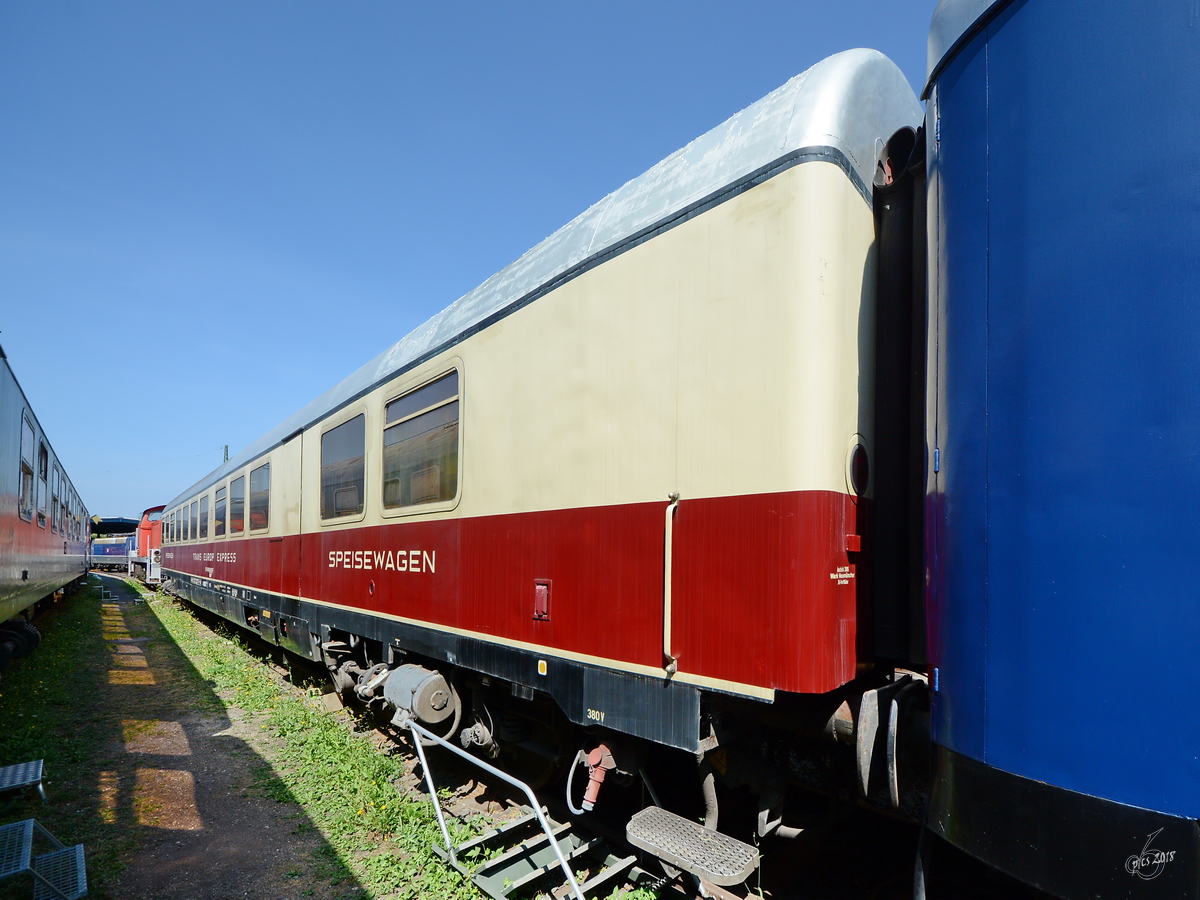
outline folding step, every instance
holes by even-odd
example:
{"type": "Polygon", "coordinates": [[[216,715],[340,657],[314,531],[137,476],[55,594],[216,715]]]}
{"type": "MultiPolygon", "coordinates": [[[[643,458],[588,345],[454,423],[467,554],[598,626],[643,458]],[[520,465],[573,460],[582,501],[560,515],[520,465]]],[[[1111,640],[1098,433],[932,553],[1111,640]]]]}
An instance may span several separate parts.
{"type": "Polygon", "coordinates": [[[518,883],[523,885],[543,875],[549,865],[560,866],[550,840],[557,844],[561,852],[569,859],[578,842],[571,833],[572,825],[555,823],[551,819],[551,836],[541,832],[510,847],[502,853],[478,866],[471,875],[472,881],[492,897],[507,897],[518,883]]]}
{"type": "Polygon", "coordinates": [[[42,800],[46,802],[46,796],[42,782],[44,775],[42,759],[0,767],[0,793],[22,788],[36,786],[42,800]]]}
{"type": "MultiPolygon", "coordinates": [[[[461,856],[476,847],[484,846],[498,838],[507,835],[511,832],[520,828],[537,827],[539,823],[536,812],[530,811],[519,817],[511,820],[475,838],[469,840],[455,847],[456,855],[461,856]]],[[[448,854],[435,844],[432,849],[442,854],[443,858],[448,858],[448,854]]],[[[544,815],[547,809],[543,807],[541,811],[544,815]]]]}
{"type": "Polygon", "coordinates": [[[601,871],[580,885],[581,892],[586,896],[598,892],[598,888],[624,875],[632,869],[637,859],[636,855],[621,858],[609,857],[613,861],[607,863],[606,867],[601,871]]]}
{"type": "Polygon", "coordinates": [[[35,876],[33,896],[35,900],[77,900],[87,895],[87,884],[83,844],[78,844],[35,857],[32,862],[32,870],[35,876]]]}
{"type": "MultiPolygon", "coordinates": [[[[548,859],[537,868],[525,875],[513,881],[507,892],[511,894],[519,891],[532,884],[553,871],[557,871],[561,879],[561,870],[556,856],[551,855],[548,859]]],[[[595,838],[584,841],[563,854],[569,864],[602,845],[601,839],[595,838]]]]}
{"type": "Polygon", "coordinates": [[[34,820],[28,819],[0,827],[0,880],[28,871],[30,867],[34,829],[34,820]]]}
{"type": "Polygon", "coordinates": [[[631,844],[650,853],[669,864],[689,872],[712,884],[726,886],[738,884],[746,880],[759,864],[759,853],[754,847],[661,808],[653,805],[634,815],[626,827],[626,837],[631,844]]]}
{"type": "MultiPolygon", "coordinates": [[[[442,835],[443,845],[434,844],[433,850],[494,900],[510,900],[511,895],[556,872],[562,883],[549,891],[555,900],[587,900],[587,893],[598,888],[611,888],[618,876],[636,887],[650,887],[659,883],[659,879],[634,865],[637,857],[617,855],[609,842],[619,842],[619,836],[605,837],[594,832],[582,823],[560,823],[549,817],[530,786],[487,763],[421,726],[415,720],[408,723],[442,835]],[[423,741],[435,744],[523,792],[530,804],[522,807],[520,817],[457,846],[453,843],[438,796],[423,741]],[[482,851],[491,847],[499,854],[473,868],[461,858],[464,851],[482,851]],[[598,873],[582,885],[577,884],[576,870],[598,873]],[[517,841],[526,831],[535,828],[540,829],[533,836],[517,841]]],[[[682,896],[669,889],[666,896],[682,896]]]]}

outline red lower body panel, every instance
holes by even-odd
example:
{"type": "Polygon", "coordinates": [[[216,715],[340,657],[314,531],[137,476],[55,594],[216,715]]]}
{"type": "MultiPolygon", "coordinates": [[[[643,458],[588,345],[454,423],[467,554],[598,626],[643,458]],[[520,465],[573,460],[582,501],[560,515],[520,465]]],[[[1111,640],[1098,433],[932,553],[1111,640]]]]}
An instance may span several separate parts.
{"type": "MultiPolygon", "coordinates": [[[[408,522],[280,538],[257,538],[170,546],[163,551],[166,568],[267,591],[308,598],[531,644],[627,664],[658,668],[662,661],[664,502],[434,521],[408,522]]],[[[673,526],[672,647],[680,672],[741,684],[799,692],[826,692],[855,677],[856,580],[846,554],[846,535],[855,532],[855,507],[848,496],[832,492],[794,492],[680,501],[673,526]]]]}

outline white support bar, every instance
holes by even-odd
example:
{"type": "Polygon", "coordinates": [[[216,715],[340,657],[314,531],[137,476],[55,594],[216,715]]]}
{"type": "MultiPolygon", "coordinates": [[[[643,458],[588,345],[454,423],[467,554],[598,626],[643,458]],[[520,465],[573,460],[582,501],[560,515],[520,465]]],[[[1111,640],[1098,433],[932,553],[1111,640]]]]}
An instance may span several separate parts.
{"type": "Polygon", "coordinates": [[[432,733],[411,719],[407,726],[413,733],[414,741],[425,775],[427,785],[451,862],[456,862],[455,848],[449,834],[423,747],[421,737],[430,740],[512,786],[524,792],[556,856],[577,900],[586,900],[542,810],[539,802],[529,786],[513,777],[432,733]]]}

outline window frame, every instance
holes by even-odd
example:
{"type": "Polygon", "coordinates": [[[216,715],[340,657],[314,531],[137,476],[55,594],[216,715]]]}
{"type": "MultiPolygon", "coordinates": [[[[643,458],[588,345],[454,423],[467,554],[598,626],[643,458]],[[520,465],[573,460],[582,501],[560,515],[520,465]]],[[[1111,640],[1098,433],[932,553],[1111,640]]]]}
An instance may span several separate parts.
{"type": "Polygon", "coordinates": [[[324,422],[317,434],[316,464],[317,521],[320,527],[329,527],[362,521],[365,517],[368,507],[367,496],[370,485],[369,472],[375,468],[371,464],[372,417],[364,404],[354,404],[339,411],[324,422]],[[325,435],[360,417],[363,417],[363,481],[361,510],[339,516],[324,516],[323,453],[323,444],[325,435]]]}
{"type": "Polygon", "coordinates": [[[52,533],[59,533],[60,500],[59,493],[61,489],[60,481],[61,477],[59,466],[56,461],[51,461],[50,484],[50,521],[52,533]]]}
{"type": "Polygon", "coordinates": [[[462,495],[465,416],[464,366],[461,358],[455,357],[418,373],[407,373],[403,379],[390,386],[380,407],[380,427],[377,444],[380,458],[376,467],[381,488],[379,494],[379,508],[381,515],[387,518],[411,517],[453,510],[460,504],[462,495]],[[458,401],[458,427],[457,464],[455,492],[451,499],[405,506],[387,507],[384,500],[384,441],[387,430],[454,401],[458,401]],[[452,374],[457,373],[458,385],[456,397],[422,409],[392,423],[386,422],[387,406],[452,374]]]}
{"type": "Polygon", "coordinates": [[[205,541],[209,539],[209,495],[207,492],[199,497],[199,522],[200,530],[199,539],[205,541]]]}
{"type": "Polygon", "coordinates": [[[47,522],[49,483],[50,457],[49,448],[44,438],[37,440],[38,447],[36,463],[35,484],[35,509],[38,527],[46,528],[47,522]]]}
{"type": "Polygon", "coordinates": [[[212,538],[215,540],[219,539],[223,540],[227,536],[228,514],[228,483],[223,483],[215,487],[213,497],[213,533],[212,538]],[[218,503],[222,511],[220,519],[217,518],[218,503]],[[220,524],[220,533],[216,532],[218,520],[220,524]]]}
{"type": "Polygon", "coordinates": [[[269,457],[264,463],[249,470],[247,474],[245,508],[246,532],[258,534],[269,532],[270,528],[271,512],[270,503],[271,495],[270,472],[271,466],[269,457]],[[253,524],[253,510],[252,499],[254,495],[253,484],[255,474],[265,469],[267,476],[267,523],[257,529],[253,524]]]}
{"type": "Polygon", "coordinates": [[[19,518],[32,523],[34,516],[35,498],[36,460],[37,433],[27,412],[23,411],[21,437],[18,458],[18,510],[19,518]],[[26,431],[28,431],[30,442],[28,461],[25,456],[25,443],[26,431]]]}
{"type": "Polygon", "coordinates": [[[228,538],[243,537],[247,534],[246,528],[247,524],[247,496],[246,492],[247,484],[246,472],[244,471],[228,480],[227,532],[228,538]],[[233,530],[232,501],[233,486],[237,481],[242,481],[242,494],[241,499],[242,507],[241,528],[233,530]]]}

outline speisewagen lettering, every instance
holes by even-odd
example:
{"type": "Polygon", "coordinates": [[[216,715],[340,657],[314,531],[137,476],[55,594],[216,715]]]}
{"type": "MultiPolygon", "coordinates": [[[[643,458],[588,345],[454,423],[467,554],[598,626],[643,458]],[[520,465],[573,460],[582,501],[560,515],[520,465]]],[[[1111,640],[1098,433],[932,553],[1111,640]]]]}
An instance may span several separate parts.
{"type": "Polygon", "coordinates": [[[328,567],[333,568],[368,570],[390,570],[398,572],[423,573],[436,573],[436,550],[413,550],[383,551],[362,550],[328,551],[328,567]]]}

